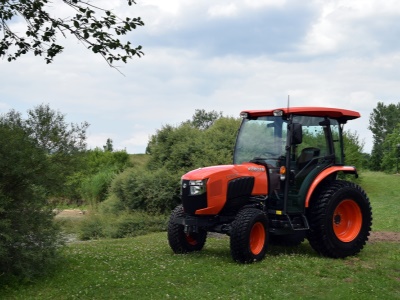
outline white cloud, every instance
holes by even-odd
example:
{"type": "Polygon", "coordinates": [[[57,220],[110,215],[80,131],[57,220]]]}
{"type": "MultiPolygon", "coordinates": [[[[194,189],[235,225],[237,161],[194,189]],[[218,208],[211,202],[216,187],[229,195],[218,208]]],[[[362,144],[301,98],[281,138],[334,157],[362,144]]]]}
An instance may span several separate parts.
{"type": "Polygon", "coordinates": [[[284,0],[247,0],[243,1],[245,5],[250,7],[253,8],[271,7],[276,6],[283,6],[288,1],[284,0]]]}
{"type": "Polygon", "coordinates": [[[214,5],[209,8],[208,11],[209,16],[214,17],[220,17],[218,16],[228,17],[237,15],[238,11],[236,4],[232,3],[227,4],[229,5],[214,5]]]}
{"type": "Polygon", "coordinates": [[[301,4],[292,0],[248,0],[200,1],[189,0],[171,1],[141,0],[129,10],[114,1],[108,5],[124,15],[141,16],[147,25],[128,36],[133,44],[139,43],[144,46],[145,56],[120,67],[125,77],[107,66],[105,62],[72,39],[65,40],[66,50],[49,66],[41,58],[28,56],[12,63],[0,59],[0,113],[13,108],[21,112],[41,103],[45,103],[65,114],[70,122],[88,121],[91,125],[88,132],[88,143],[91,148],[104,146],[108,137],[112,139],[116,149],[126,149],[130,153],[144,152],[149,136],[166,124],[176,125],[192,116],[196,108],[220,111],[227,115],[238,116],[242,109],[260,109],[286,106],[288,94],[294,107],[307,105],[340,107],[360,111],[362,118],[348,123],[347,129],[357,130],[366,143],[365,150],[370,152],[373,138],[367,128],[369,115],[378,102],[397,103],[400,90],[398,83],[400,76],[400,46],[398,42],[400,6],[396,1],[328,1],[316,0],[301,4]]]}

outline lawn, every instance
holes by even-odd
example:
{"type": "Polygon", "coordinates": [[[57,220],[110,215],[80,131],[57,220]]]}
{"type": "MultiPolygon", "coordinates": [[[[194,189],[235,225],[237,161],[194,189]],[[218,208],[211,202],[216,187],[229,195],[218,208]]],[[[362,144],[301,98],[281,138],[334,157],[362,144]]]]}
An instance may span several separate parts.
{"type": "MultiPolygon", "coordinates": [[[[370,241],[359,255],[343,259],[331,259],[318,256],[306,242],[296,248],[287,248],[271,246],[265,259],[261,262],[248,265],[240,265],[233,262],[229,252],[229,239],[224,236],[210,236],[203,251],[187,255],[174,255],[168,245],[165,231],[132,238],[112,240],[103,240],[71,243],[63,250],[64,258],[55,273],[34,283],[4,288],[0,295],[1,299],[282,299],[286,298],[301,299],[400,299],[400,243],[395,241],[370,241]]],[[[400,176],[368,172],[363,175],[362,185],[366,190],[372,203],[374,219],[373,231],[400,232],[399,222],[397,218],[399,212],[400,176]]]]}

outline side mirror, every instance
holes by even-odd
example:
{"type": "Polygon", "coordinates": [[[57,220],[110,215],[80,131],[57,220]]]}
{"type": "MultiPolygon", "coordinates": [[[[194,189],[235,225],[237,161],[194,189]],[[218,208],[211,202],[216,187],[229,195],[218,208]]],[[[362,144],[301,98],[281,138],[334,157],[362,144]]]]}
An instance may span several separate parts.
{"type": "Polygon", "coordinates": [[[291,141],[292,145],[302,144],[302,125],[299,123],[293,123],[291,124],[289,129],[291,133],[291,141]]]}

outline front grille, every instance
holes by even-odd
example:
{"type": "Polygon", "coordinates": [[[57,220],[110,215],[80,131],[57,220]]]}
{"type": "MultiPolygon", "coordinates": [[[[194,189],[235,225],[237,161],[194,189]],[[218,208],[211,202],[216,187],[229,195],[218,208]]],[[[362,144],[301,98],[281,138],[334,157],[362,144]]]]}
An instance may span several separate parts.
{"type": "Polygon", "coordinates": [[[254,177],[242,177],[230,181],[228,185],[228,189],[227,196],[228,201],[231,199],[237,198],[245,196],[250,196],[254,185],[254,177]]]}

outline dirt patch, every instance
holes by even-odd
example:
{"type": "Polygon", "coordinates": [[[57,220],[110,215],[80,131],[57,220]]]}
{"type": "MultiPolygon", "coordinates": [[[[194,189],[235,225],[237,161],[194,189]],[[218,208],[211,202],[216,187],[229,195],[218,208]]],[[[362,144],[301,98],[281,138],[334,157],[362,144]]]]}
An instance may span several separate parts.
{"type": "Polygon", "coordinates": [[[373,243],[376,242],[399,242],[400,244],[400,232],[394,232],[376,231],[372,231],[370,234],[369,238],[369,242],[373,243]]]}
{"type": "Polygon", "coordinates": [[[78,209],[73,209],[57,210],[58,209],[54,210],[55,216],[55,218],[64,218],[73,219],[80,218],[84,217],[87,213],[87,211],[78,209]]]}

